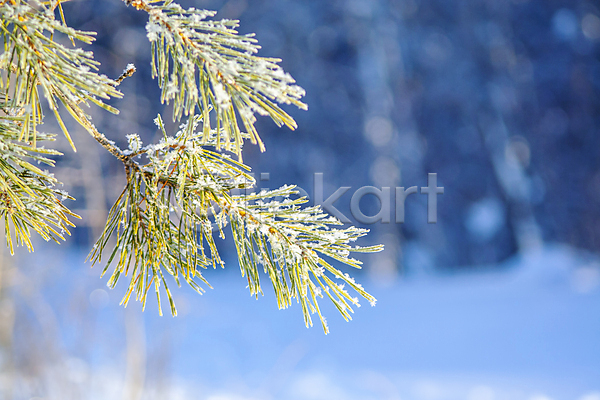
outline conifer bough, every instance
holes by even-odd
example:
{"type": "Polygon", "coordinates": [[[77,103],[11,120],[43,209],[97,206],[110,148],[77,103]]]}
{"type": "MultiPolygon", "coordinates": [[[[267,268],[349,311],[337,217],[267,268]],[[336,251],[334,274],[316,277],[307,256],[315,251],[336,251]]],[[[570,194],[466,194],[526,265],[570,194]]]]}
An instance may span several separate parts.
{"type": "Polygon", "coordinates": [[[2,0],[0,6],[3,51],[0,60],[0,216],[4,221],[6,242],[12,254],[15,243],[32,249],[30,237],[32,229],[45,239],[59,242],[73,225],[69,217],[79,218],[62,203],[70,196],[56,187],[61,183],[48,171],[33,164],[53,166],[57,151],[44,147],[56,137],[36,130],[43,120],[42,96],[74,150],[75,148],[59,111],[59,104],[102,146],[124,164],[127,184],[110,211],[105,228],[89,255],[91,263],[106,263],[102,274],[111,271],[108,284],[112,289],[124,275],[129,282],[122,304],[126,305],[133,295],[145,306],[149,293],[154,290],[161,311],[161,293],[166,294],[172,315],[177,311],[167,282],[172,278],[179,287],[183,280],[201,294],[209,284],[202,275],[202,268],[224,266],[213,236],[230,234],[236,246],[240,268],[252,295],[261,293],[261,269],[273,286],[279,308],[287,308],[295,299],[301,305],[307,327],[312,325],[311,315],[317,314],[326,333],[328,329],[317,299],[327,296],[347,321],[359,301],[346,290],[345,284],[374,305],[376,300],[348,275],[331,264],[331,259],[359,269],[361,262],[350,257],[351,252],[377,252],[382,246],[359,247],[351,244],[368,230],[342,226],[338,220],[323,213],[319,207],[302,207],[307,200],[297,197],[293,186],[248,194],[256,184],[242,160],[242,149],[245,139],[265,150],[254,124],[257,114],[268,116],[278,125],[296,129],[295,121],[278,104],[293,104],[302,109],[308,108],[301,101],[305,91],[277,63],[281,60],[256,56],[259,47],[254,36],[237,33],[238,20],[212,20],[216,12],[183,7],[170,0],[123,0],[128,5],[148,14],[146,29],[152,52],[152,73],[161,88],[161,103],[173,103],[173,119],[180,127],[174,134],[167,132],[161,114],[154,121],[163,136],[158,143],[144,145],[137,134],[126,135],[130,146],[123,150],[97,130],[83,107],[93,104],[115,114],[119,112],[105,101],[122,95],[117,86],[136,71],[131,63],[116,80],[99,73],[99,64],[90,52],[77,47],[77,43],[92,44],[95,33],[73,29],[66,24],[60,0],[45,1],[2,0]],[[70,38],[70,44],[62,45],[59,36],[70,38]]]}

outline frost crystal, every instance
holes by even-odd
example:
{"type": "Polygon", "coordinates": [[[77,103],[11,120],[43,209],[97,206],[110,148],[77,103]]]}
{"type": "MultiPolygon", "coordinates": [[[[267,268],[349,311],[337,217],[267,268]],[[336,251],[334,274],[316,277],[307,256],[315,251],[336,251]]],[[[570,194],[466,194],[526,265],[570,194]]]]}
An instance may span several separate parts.
{"type": "Polygon", "coordinates": [[[219,82],[214,85],[215,94],[217,99],[217,103],[219,107],[224,108],[228,108],[231,104],[231,99],[229,95],[222,84],[219,82]]]}
{"type": "Polygon", "coordinates": [[[147,36],[150,41],[153,42],[159,39],[159,35],[162,31],[162,29],[160,25],[154,23],[149,21],[146,25],[147,36]]]}
{"type": "Polygon", "coordinates": [[[133,153],[135,153],[139,151],[142,147],[142,143],[141,139],[138,134],[129,134],[125,136],[128,140],[128,144],[129,150],[133,153]]]}

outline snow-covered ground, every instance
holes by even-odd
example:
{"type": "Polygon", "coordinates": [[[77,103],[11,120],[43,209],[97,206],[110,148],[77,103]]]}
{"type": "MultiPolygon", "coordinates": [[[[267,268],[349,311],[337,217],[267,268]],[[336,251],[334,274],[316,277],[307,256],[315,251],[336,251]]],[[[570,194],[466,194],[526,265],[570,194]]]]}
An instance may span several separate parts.
{"type": "MultiPolygon", "coordinates": [[[[141,320],[145,332],[140,337],[145,343],[148,365],[158,365],[165,359],[163,367],[171,377],[165,389],[170,399],[248,400],[253,399],[310,399],[519,400],[600,400],[600,258],[562,245],[553,245],[478,273],[424,276],[401,280],[386,287],[378,287],[363,275],[362,282],[379,299],[376,308],[365,305],[356,311],[354,321],[347,323],[330,307],[324,307],[332,333],[326,336],[317,324],[311,329],[305,329],[299,307],[278,311],[267,284],[264,296],[256,300],[250,297],[234,263],[226,270],[209,271],[207,275],[214,289],[199,297],[185,287],[176,292],[180,317],[157,317],[155,304],[149,305],[141,320]]],[[[87,275],[79,255],[69,258],[69,277],[78,271],[84,278],[65,284],[60,275],[46,295],[55,308],[64,333],[65,348],[80,339],[82,321],[76,323],[61,314],[60,298],[75,291],[86,296],[96,289],[90,300],[97,307],[104,307],[93,316],[96,333],[88,342],[95,348],[85,362],[99,399],[109,388],[103,382],[110,374],[119,383],[126,358],[116,350],[124,348],[123,317],[135,319],[140,306],[132,303],[125,312],[117,306],[124,289],[120,286],[103,300],[103,284],[96,278],[99,271],[95,268],[87,275]]],[[[162,398],[153,388],[152,372],[148,372],[146,380],[148,391],[143,398],[162,398]]],[[[65,259],[56,252],[45,262],[64,263],[65,259]]],[[[20,259],[39,260],[31,255],[20,259]]]]}

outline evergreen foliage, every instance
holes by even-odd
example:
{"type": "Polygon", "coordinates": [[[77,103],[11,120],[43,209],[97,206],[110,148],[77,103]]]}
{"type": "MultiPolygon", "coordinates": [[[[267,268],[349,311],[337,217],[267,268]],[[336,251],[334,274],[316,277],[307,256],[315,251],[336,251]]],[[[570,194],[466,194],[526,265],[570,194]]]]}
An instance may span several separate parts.
{"type": "Polygon", "coordinates": [[[165,291],[173,316],[176,310],[166,275],[170,275],[179,286],[183,280],[201,294],[208,283],[202,275],[201,268],[225,266],[215,244],[215,234],[224,239],[228,230],[235,243],[242,275],[246,277],[251,295],[262,293],[259,276],[262,269],[271,282],[280,308],[287,308],[294,299],[301,304],[307,326],[312,325],[311,314],[317,313],[327,333],[327,325],[316,300],[328,296],[346,320],[359,301],[345,290],[344,283],[374,305],[375,299],[350,277],[333,266],[325,257],[359,269],[361,263],[350,256],[352,252],[379,252],[382,246],[362,247],[350,245],[368,231],[352,227],[340,227],[340,221],[323,213],[319,207],[301,207],[307,199],[297,197],[293,186],[248,194],[256,184],[240,155],[245,139],[265,148],[255,128],[256,114],[269,116],[276,124],[296,128],[296,123],[278,104],[293,104],[304,110],[307,106],[299,100],[305,93],[277,63],[281,60],[256,56],[259,47],[252,35],[241,35],[235,30],[239,21],[207,19],[216,15],[212,11],[185,9],[170,0],[123,0],[128,5],[149,14],[146,29],[152,48],[152,71],[161,89],[161,102],[174,103],[172,119],[181,125],[175,134],[167,132],[160,114],[154,120],[163,136],[159,143],[144,145],[138,135],[127,135],[129,149],[122,149],[99,132],[81,106],[94,104],[116,114],[118,110],[105,103],[105,99],[122,96],[117,86],[136,69],[131,64],[114,80],[102,75],[92,53],[75,46],[77,42],[92,43],[95,34],[67,27],[60,0],[45,1],[3,0],[0,7],[4,51],[0,57],[0,217],[4,218],[6,240],[12,254],[14,243],[32,248],[30,237],[32,229],[45,239],[62,240],[72,224],[68,217],[77,217],[63,203],[70,195],[56,188],[59,183],[50,172],[36,167],[32,163],[55,164],[50,157],[61,153],[39,145],[53,140],[54,136],[36,131],[43,118],[42,96],[75,150],[59,110],[59,103],[97,142],[123,163],[128,183],[110,211],[104,231],[88,257],[95,264],[107,260],[102,274],[113,268],[107,285],[113,288],[124,274],[130,280],[123,302],[126,306],[132,294],[145,305],[149,292],[154,289],[160,306],[160,292],[165,291]],[[73,46],[64,46],[55,39],[59,34],[70,38],[73,46]]]}

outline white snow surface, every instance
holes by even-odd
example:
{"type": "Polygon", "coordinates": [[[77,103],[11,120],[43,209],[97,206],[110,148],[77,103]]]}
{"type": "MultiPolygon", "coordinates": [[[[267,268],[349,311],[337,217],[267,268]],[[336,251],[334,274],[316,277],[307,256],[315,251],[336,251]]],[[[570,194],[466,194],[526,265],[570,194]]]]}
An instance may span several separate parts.
{"type": "MultiPolygon", "coordinates": [[[[316,319],[313,329],[304,328],[300,307],[296,304],[289,310],[279,311],[267,279],[263,278],[264,297],[250,297],[233,259],[228,260],[228,270],[208,270],[205,275],[214,288],[202,296],[194,295],[190,288],[171,286],[180,314],[177,318],[157,316],[155,303],[150,303],[142,317],[149,363],[152,358],[152,350],[170,342],[171,397],[216,400],[280,399],[296,400],[326,399],[479,400],[600,400],[600,258],[596,255],[563,245],[555,244],[514,258],[501,265],[480,268],[479,272],[407,277],[385,287],[379,287],[364,274],[355,276],[378,299],[377,306],[357,309],[353,321],[346,323],[324,299],[321,303],[332,332],[325,336],[316,319]]],[[[53,254],[47,257],[36,253],[39,260],[70,264],[69,277],[78,271],[87,278],[68,282],[47,296],[55,305],[70,291],[102,288],[96,267],[86,276],[81,255],[53,254]]],[[[122,334],[123,316],[140,312],[138,303],[132,305],[125,311],[117,305],[127,286],[122,282],[109,295],[108,305],[98,311],[98,319],[106,325],[96,339],[110,341],[122,334]]],[[[118,371],[124,358],[118,354],[100,353],[87,362],[92,371],[118,371]]],[[[69,333],[69,317],[61,317],[66,337],[77,335],[77,331],[69,333]]],[[[117,351],[118,346],[101,345],[102,351],[117,351]]],[[[23,255],[20,262],[34,259],[33,255],[23,255]]],[[[154,398],[150,388],[146,398],[154,398]]]]}

